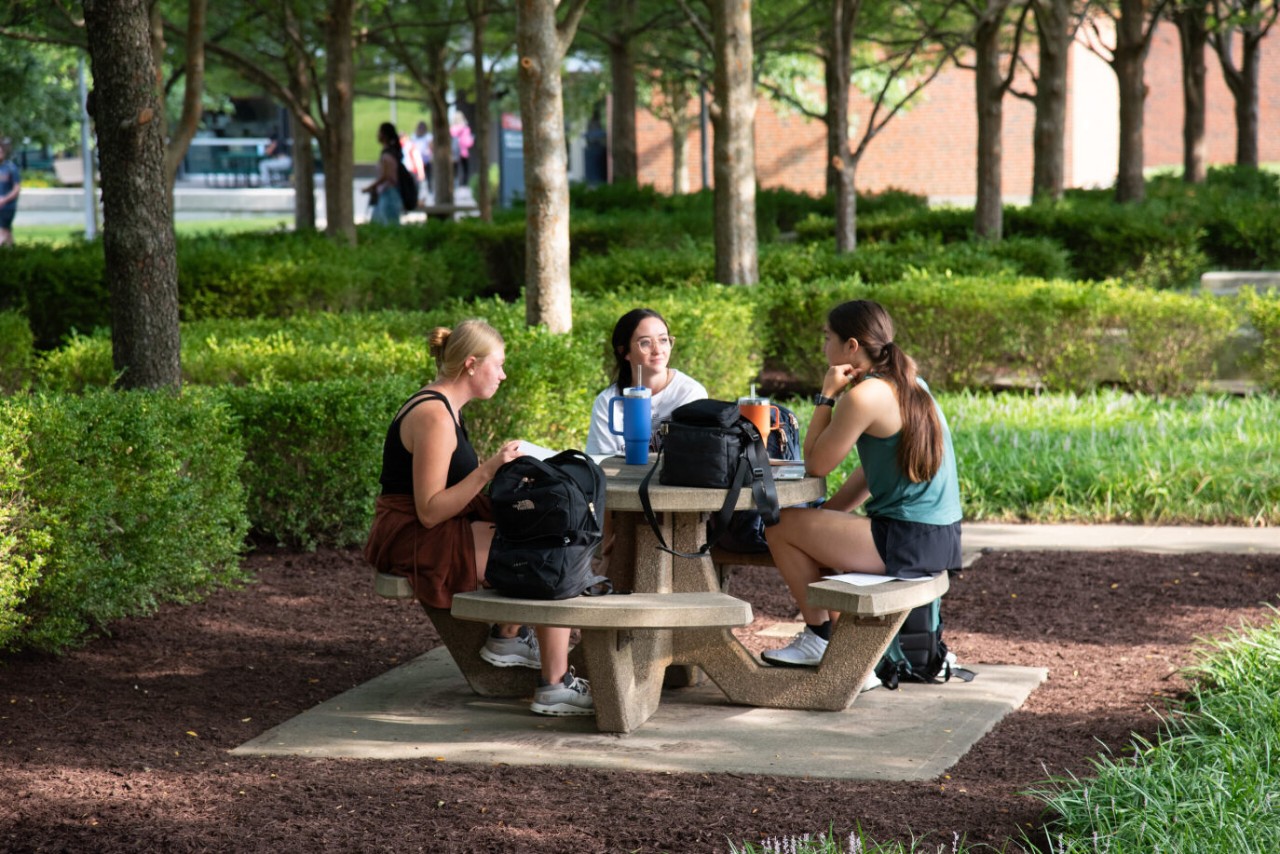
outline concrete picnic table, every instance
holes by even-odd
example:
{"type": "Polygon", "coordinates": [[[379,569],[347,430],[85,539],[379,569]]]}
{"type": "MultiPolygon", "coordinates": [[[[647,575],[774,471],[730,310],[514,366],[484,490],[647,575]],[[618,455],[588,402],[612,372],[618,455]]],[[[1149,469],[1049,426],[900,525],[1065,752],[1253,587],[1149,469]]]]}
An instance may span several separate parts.
{"type": "MultiPolygon", "coordinates": [[[[731,631],[752,621],[750,604],[727,594],[721,571],[710,556],[680,558],[659,548],[658,536],[645,518],[638,491],[648,466],[627,466],[621,458],[607,458],[601,466],[606,475],[606,508],[613,516],[614,543],[608,572],[616,587],[632,594],[555,600],[512,599],[489,589],[455,595],[451,615],[458,622],[555,625],[581,628],[582,642],[575,651],[591,680],[598,730],[625,734],[644,724],[660,705],[662,688],[696,684],[699,670],[706,673],[732,703],[775,708],[836,710],[848,707],[910,610],[946,593],[947,574],[916,581],[891,580],[860,588],[835,581],[821,581],[809,586],[810,602],[842,613],[822,664],[813,668],[785,668],[762,664],[731,631]]],[[[706,541],[706,520],[723,505],[727,490],[659,485],[654,477],[648,495],[664,540],[679,552],[696,553],[706,541]]],[[[775,482],[782,506],[814,501],[825,494],[825,478],[809,476],[775,482]]],[[[754,507],[750,489],[739,494],[737,510],[754,507]]]]}

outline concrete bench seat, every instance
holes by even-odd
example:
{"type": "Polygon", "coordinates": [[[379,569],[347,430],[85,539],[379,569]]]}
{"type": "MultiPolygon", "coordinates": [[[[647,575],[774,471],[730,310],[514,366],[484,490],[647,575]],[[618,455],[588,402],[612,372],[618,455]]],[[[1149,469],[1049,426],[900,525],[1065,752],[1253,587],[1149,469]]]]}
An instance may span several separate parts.
{"type": "Polygon", "coordinates": [[[633,629],[671,629],[740,626],[752,623],[752,613],[749,603],[724,593],[707,592],[693,593],[605,595],[558,600],[537,600],[508,597],[491,589],[455,595],[451,612],[455,618],[488,622],[610,630],[633,629]]]}
{"type": "Polygon", "coordinates": [[[389,573],[375,572],[374,585],[376,594],[385,598],[396,599],[410,599],[415,598],[411,581],[406,577],[389,573]]]}
{"type": "Polygon", "coordinates": [[[748,625],[752,620],[751,604],[720,592],[656,593],[581,597],[565,600],[536,600],[509,598],[489,589],[454,595],[452,617],[459,620],[578,627],[583,640],[573,653],[581,656],[582,672],[591,680],[598,731],[629,733],[647,721],[659,705],[666,668],[680,661],[684,635],[729,632],[730,627],[748,625]]]}

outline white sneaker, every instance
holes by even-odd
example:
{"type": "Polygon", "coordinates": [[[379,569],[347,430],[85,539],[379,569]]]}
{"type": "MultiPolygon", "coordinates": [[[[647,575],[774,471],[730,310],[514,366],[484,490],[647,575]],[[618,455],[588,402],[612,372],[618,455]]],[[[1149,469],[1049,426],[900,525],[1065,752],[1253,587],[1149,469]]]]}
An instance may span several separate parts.
{"type": "Polygon", "coordinates": [[[880,678],[873,672],[872,672],[860,688],[859,693],[864,693],[882,686],[883,684],[880,678]]]}
{"type": "Polygon", "coordinates": [[[765,650],[760,656],[767,664],[782,666],[797,666],[816,667],[820,662],[827,648],[829,642],[816,635],[807,625],[804,630],[795,636],[789,645],[777,650],[765,650]]]}

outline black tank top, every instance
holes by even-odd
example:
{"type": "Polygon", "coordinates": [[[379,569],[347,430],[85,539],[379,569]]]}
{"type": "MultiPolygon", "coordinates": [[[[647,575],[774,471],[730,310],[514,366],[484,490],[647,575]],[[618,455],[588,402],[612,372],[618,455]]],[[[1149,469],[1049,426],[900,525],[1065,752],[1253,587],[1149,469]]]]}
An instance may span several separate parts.
{"type": "MultiPolygon", "coordinates": [[[[412,396],[389,427],[384,441],[382,470],[380,478],[383,495],[414,495],[412,474],[413,464],[412,454],[406,450],[400,438],[400,426],[405,416],[417,405],[428,400],[440,400],[453,418],[454,413],[447,399],[435,390],[422,390],[412,396]]],[[[467,433],[464,423],[459,415],[456,419],[455,429],[457,446],[451,457],[445,488],[454,486],[478,467],[478,458],[467,433]]]]}

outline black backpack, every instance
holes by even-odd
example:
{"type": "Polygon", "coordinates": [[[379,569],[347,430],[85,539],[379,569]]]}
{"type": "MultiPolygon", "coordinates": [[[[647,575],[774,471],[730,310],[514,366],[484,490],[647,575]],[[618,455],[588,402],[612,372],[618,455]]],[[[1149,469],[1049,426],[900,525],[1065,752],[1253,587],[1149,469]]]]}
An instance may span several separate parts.
{"type": "Polygon", "coordinates": [[[948,659],[948,649],[942,638],[941,599],[936,599],[931,603],[912,609],[875,669],[875,674],[888,689],[896,689],[901,682],[940,683],[955,677],[967,682],[973,680],[975,674],[967,669],[953,666],[948,659]]]}
{"type": "Polygon", "coordinates": [[[565,450],[543,461],[526,455],[506,463],[497,471],[490,488],[496,531],[487,562],[485,580],[492,588],[508,596],[538,599],[562,599],[610,592],[609,580],[592,572],[592,556],[602,537],[606,477],[598,465],[580,450],[565,450]]]}
{"type": "MultiPolygon", "coordinates": [[[[708,540],[729,551],[739,553],[766,553],[768,549],[765,533],[765,523],[759,512],[754,510],[741,510],[733,513],[727,524],[721,527],[716,516],[708,521],[708,540]]],[[[768,434],[766,445],[769,459],[798,461],[803,457],[798,418],[792,410],[779,404],[779,426],[768,434]]]]}
{"type": "Polygon", "coordinates": [[[397,159],[397,186],[401,199],[403,208],[405,212],[416,210],[418,203],[418,191],[416,179],[404,164],[402,159],[397,159]]]}

